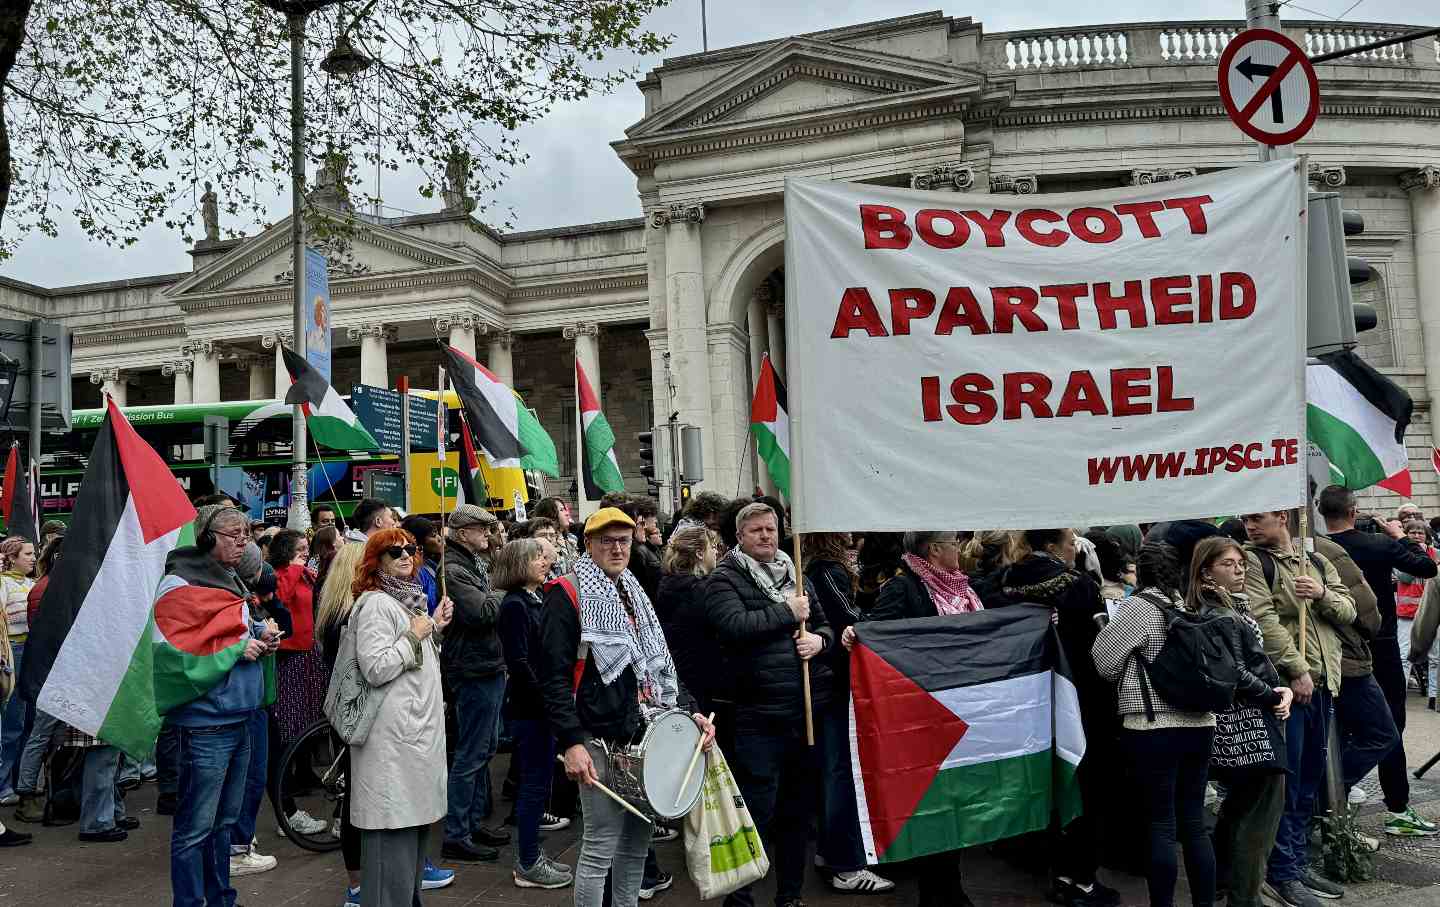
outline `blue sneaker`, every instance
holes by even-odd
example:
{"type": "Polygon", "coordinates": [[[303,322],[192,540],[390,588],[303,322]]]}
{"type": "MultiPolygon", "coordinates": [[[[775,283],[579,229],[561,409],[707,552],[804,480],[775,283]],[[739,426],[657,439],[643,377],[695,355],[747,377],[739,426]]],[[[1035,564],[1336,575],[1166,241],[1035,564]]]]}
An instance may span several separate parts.
{"type": "Polygon", "coordinates": [[[421,886],[422,890],[442,889],[454,883],[455,871],[450,869],[443,869],[434,866],[427,857],[422,877],[421,886]]]}
{"type": "Polygon", "coordinates": [[[343,907],[360,907],[360,887],[350,888],[347,885],[346,892],[346,896],[343,907]]]}

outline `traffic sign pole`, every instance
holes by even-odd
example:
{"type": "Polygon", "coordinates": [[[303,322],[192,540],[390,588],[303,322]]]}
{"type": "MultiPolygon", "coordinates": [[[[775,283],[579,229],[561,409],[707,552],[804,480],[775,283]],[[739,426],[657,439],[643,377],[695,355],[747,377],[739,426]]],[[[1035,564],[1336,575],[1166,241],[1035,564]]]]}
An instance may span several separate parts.
{"type": "MultiPolygon", "coordinates": [[[[1245,0],[1247,29],[1263,28],[1279,32],[1281,28],[1279,12],[1280,0],[1245,0]]],[[[1293,145],[1273,146],[1257,141],[1258,159],[1263,162],[1294,156],[1293,145]]]]}

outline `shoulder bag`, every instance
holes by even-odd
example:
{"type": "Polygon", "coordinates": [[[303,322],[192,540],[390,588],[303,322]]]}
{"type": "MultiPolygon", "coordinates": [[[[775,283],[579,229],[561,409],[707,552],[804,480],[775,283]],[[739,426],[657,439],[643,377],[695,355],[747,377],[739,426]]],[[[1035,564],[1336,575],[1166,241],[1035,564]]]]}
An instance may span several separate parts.
{"type": "Polygon", "coordinates": [[[336,658],[323,706],[323,711],[335,732],[347,745],[363,745],[367,739],[388,689],[373,687],[365,678],[358,663],[355,627],[356,618],[368,598],[375,593],[365,593],[355,604],[340,639],[336,658]]]}

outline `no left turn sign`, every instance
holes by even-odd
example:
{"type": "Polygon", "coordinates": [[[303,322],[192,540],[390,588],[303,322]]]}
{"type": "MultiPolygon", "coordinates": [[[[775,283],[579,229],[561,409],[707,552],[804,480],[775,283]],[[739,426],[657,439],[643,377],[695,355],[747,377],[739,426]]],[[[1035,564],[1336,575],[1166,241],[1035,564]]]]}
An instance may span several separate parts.
{"type": "Polygon", "coordinates": [[[1319,87],[1315,72],[1305,53],[1294,41],[1280,33],[1266,29],[1252,29],[1241,33],[1227,45],[1219,61],[1218,76],[1221,99],[1231,120],[1252,139],[1273,146],[1293,144],[1306,134],[1313,125],[1319,110],[1319,87]]]}

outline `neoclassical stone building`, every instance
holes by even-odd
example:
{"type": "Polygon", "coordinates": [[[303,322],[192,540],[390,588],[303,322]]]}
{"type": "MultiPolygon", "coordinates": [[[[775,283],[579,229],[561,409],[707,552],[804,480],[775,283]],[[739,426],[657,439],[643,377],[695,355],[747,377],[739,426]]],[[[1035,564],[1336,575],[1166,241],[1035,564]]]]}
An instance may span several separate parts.
{"type": "MultiPolygon", "coordinates": [[[[395,219],[356,217],[354,236],[332,260],[336,385],[389,384],[404,373],[418,386],[434,386],[437,336],[473,351],[523,393],[563,450],[563,465],[573,470],[575,419],[570,357],[577,352],[599,378],[606,414],[620,437],[621,467],[641,489],[631,434],[672,415],[705,429],[706,486],[727,494],[767,482],[747,445],[748,405],[760,354],[768,350],[783,372],[783,180],[803,176],[952,191],[1034,194],[1178,179],[1255,160],[1255,147],[1225,119],[1216,89],[1215,61],[1240,22],[1164,22],[986,34],[981,23],[936,11],[665,60],[639,83],[646,113],[611,147],[635,174],[641,218],[501,235],[457,210],[395,219]]],[[[1440,489],[1428,461],[1433,429],[1429,402],[1440,389],[1440,49],[1428,38],[1319,66],[1323,107],[1316,127],[1298,150],[1310,156],[1312,181],[1340,192],[1368,223],[1351,248],[1374,263],[1381,277],[1362,292],[1380,313],[1380,328],[1365,335],[1361,353],[1408,388],[1419,404],[1411,439],[1419,504],[1440,513],[1440,489]]],[[[192,272],[81,286],[37,287],[0,279],[0,311],[62,319],[75,329],[76,405],[96,405],[102,385],[132,404],[271,397],[275,387],[275,345],[290,329],[288,220],[257,235],[196,246],[192,272]]],[[[1313,54],[1401,33],[1402,26],[1291,22],[1284,29],[1313,54]]]]}

